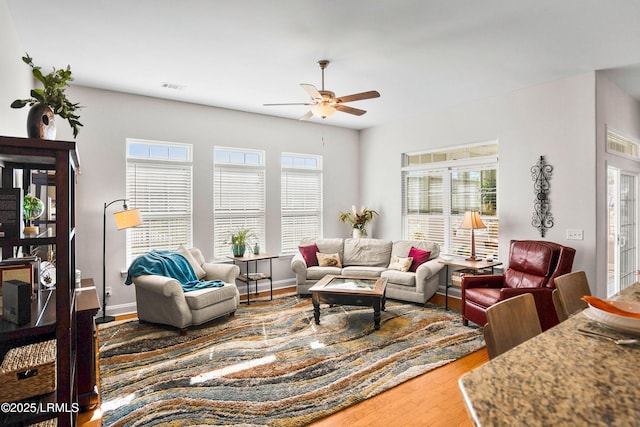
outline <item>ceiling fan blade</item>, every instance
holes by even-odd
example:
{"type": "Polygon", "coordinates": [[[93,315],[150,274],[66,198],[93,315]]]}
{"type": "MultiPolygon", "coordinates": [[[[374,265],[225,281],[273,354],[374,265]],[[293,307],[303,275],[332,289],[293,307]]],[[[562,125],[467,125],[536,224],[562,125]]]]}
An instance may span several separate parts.
{"type": "Polygon", "coordinates": [[[306,84],[302,83],[301,86],[311,97],[312,99],[317,100],[322,100],[322,96],[318,90],[317,91],[316,87],[310,84],[306,84]]]}
{"type": "Polygon", "coordinates": [[[313,115],[312,111],[307,112],[304,116],[303,116],[298,120],[307,120],[313,116],[313,115]]]}
{"type": "Polygon", "coordinates": [[[266,103],[268,104],[263,104],[263,106],[278,106],[295,105],[304,105],[308,106],[311,105],[315,105],[312,103],[266,103]]]}
{"type": "Polygon", "coordinates": [[[342,103],[355,101],[374,98],[380,97],[380,96],[379,92],[375,91],[366,91],[368,92],[364,92],[350,95],[344,96],[337,98],[337,101],[342,103]]]}
{"type": "Polygon", "coordinates": [[[366,113],[366,111],[348,106],[340,104],[338,104],[334,107],[338,110],[347,113],[355,115],[360,116],[366,113]]]}

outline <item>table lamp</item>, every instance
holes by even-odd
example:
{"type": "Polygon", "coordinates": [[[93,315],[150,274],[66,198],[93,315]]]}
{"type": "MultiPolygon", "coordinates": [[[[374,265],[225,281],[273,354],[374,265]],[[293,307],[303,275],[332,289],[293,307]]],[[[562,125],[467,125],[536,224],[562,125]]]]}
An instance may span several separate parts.
{"type": "Polygon", "coordinates": [[[140,225],[142,221],[139,209],[128,209],[127,204],[126,206],[127,199],[117,199],[109,203],[104,203],[103,218],[103,287],[102,310],[102,316],[95,319],[97,324],[108,323],[115,320],[115,317],[106,315],[107,302],[106,297],[106,228],[106,212],[108,207],[117,202],[123,202],[123,210],[113,213],[116,224],[117,230],[122,230],[140,225]]]}
{"type": "Polygon", "coordinates": [[[463,221],[459,228],[460,229],[471,229],[471,256],[465,260],[470,261],[477,261],[480,260],[476,258],[475,249],[475,235],[474,233],[475,229],[482,229],[486,227],[481,218],[479,212],[475,211],[467,211],[464,215],[463,221]]]}

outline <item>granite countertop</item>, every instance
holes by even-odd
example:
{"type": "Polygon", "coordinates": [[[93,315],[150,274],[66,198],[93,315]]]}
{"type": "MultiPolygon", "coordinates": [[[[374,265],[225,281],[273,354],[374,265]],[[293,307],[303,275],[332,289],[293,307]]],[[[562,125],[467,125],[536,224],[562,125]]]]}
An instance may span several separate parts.
{"type": "MultiPolygon", "coordinates": [[[[459,383],[469,412],[477,425],[487,426],[514,425],[541,426],[579,425],[602,426],[638,426],[640,422],[640,345],[621,346],[604,339],[587,337],[576,332],[578,327],[601,329],[598,325],[580,313],[461,377],[459,383]]],[[[640,301],[640,283],[635,283],[615,298],[621,300],[640,301]]]]}

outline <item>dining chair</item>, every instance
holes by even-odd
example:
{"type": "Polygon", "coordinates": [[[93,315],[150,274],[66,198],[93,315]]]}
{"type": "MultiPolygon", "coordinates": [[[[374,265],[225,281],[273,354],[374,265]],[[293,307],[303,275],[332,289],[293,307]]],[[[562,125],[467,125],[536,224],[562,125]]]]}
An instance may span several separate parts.
{"type": "Polygon", "coordinates": [[[492,359],[542,332],[537,312],[534,298],[532,294],[521,294],[521,295],[504,300],[489,307],[486,312],[487,320],[483,330],[489,358],[492,359]]]}
{"type": "Polygon", "coordinates": [[[559,322],[562,322],[568,319],[568,316],[566,310],[562,304],[562,302],[560,299],[560,295],[558,289],[554,289],[552,293],[552,299],[555,310],[559,320],[559,322]]]}
{"type": "Polygon", "coordinates": [[[585,271],[576,271],[556,277],[554,280],[557,293],[556,292],[558,303],[554,298],[554,303],[557,312],[559,307],[562,312],[565,319],[578,312],[584,310],[589,305],[580,298],[586,295],[591,295],[591,293],[587,277],[585,271]]]}

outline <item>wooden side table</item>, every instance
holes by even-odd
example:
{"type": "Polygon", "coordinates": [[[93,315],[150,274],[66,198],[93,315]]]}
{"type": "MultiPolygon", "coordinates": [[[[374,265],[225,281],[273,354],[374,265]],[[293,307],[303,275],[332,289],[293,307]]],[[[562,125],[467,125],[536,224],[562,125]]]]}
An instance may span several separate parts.
{"type": "Polygon", "coordinates": [[[99,394],[96,377],[96,329],[94,319],[100,307],[97,292],[92,278],[87,279],[82,279],[80,287],[76,287],[77,321],[77,354],[78,402],[82,410],[89,410],[95,408],[99,402],[99,394]]]}
{"type": "Polygon", "coordinates": [[[234,264],[239,263],[245,263],[246,269],[246,273],[240,275],[237,279],[246,284],[247,290],[247,304],[250,304],[250,286],[251,282],[255,282],[255,293],[258,294],[258,282],[264,280],[269,280],[270,284],[270,298],[273,299],[272,261],[274,259],[280,256],[266,253],[262,253],[260,254],[252,254],[239,257],[227,257],[233,260],[234,264]],[[258,261],[265,261],[269,260],[269,272],[267,273],[258,272],[258,261]],[[254,263],[254,272],[250,274],[250,264],[254,263]]]}
{"type": "Polygon", "coordinates": [[[451,278],[450,267],[457,267],[477,272],[489,269],[492,275],[494,272],[494,267],[502,265],[502,262],[496,261],[488,261],[484,260],[478,261],[469,261],[463,257],[455,256],[447,256],[447,258],[440,257],[438,261],[446,266],[445,298],[445,309],[448,310],[448,288],[454,285],[451,284],[451,278]]]}

